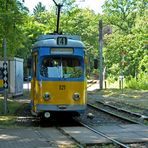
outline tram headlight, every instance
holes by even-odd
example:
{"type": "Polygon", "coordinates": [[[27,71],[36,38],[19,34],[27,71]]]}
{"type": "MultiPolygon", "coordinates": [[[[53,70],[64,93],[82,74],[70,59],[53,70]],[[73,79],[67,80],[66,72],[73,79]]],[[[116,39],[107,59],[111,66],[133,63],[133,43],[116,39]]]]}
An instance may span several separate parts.
{"type": "Polygon", "coordinates": [[[51,99],[51,97],[50,93],[46,92],[43,96],[43,98],[46,102],[47,101],[51,99]]]}
{"type": "Polygon", "coordinates": [[[78,93],[74,93],[73,96],[73,100],[77,101],[80,100],[80,94],[78,93]]]}

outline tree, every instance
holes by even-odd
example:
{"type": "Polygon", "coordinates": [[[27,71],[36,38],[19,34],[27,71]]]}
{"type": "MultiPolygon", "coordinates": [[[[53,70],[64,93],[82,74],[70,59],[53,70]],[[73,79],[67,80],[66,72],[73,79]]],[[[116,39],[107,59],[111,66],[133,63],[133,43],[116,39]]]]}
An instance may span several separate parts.
{"type": "Polygon", "coordinates": [[[107,17],[108,23],[113,25],[117,27],[120,30],[125,33],[131,33],[131,28],[135,26],[135,20],[138,14],[142,14],[142,13],[147,6],[146,0],[106,0],[104,5],[103,7],[103,11],[107,17]]]}
{"type": "Polygon", "coordinates": [[[75,4],[76,0],[61,0],[61,4],[63,4],[62,8],[62,12],[65,13],[70,13],[71,11],[72,10],[78,6],[75,4]]]}
{"type": "Polygon", "coordinates": [[[46,7],[44,6],[43,5],[40,1],[35,7],[33,10],[34,15],[39,15],[41,13],[46,11],[46,7]]]}
{"type": "MultiPolygon", "coordinates": [[[[19,1],[17,1],[11,0],[13,1],[5,0],[0,0],[0,6],[1,4],[0,11],[0,40],[2,41],[4,37],[5,38],[7,39],[7,44],[8,56],[14,56],[16,47],[17,48],[19,48],[20,45],[21,47],[21,43],[19,39],[21,38],[21,34],[22,34],[20,26],[23,24],[24,20],[26,15],[27,9],[25,9],[19,1]],[[25,11],[22,11],[23,10],[25,11]]],[[[0,43],[2,44],[2,42],[0,43]]],[[[2,47],[2,45],[0,46],[2,47]]],[[[1,51],[3,51],[2,49],[1,51]]]]}
{"type": "Polygon", "coordinates": [[[134,27],[132,31],[133,33],[134,34],[135,34],[137,41],[138,47],[140,48],[138,48],[141,52],[139,56],[138,54],[138,59],[140,55],[141,59],[139,60],[138,69],[139,72],[148,72],[148,62],[145,61],[148,61],[148,35],[147,33],[148,23],[147,24],[148,18],[147,20],[148,10],[146,9],[145,8],[142,15],[140,14],[136,19],[135,27],[134,27]]]}
{"type": "Polygon", "coordinates": [[[106,1],[103,7],[104,11],[103,18],[105,20],[105,24],[106,24],[112,27],[112,34],[105,35],[104,38],[104,51],[105,63],[107,67],[108,71],[109,74],[113,77],[117,77],[119,76],[121,67],[120,62],[121,61],[120,52],[121,50],[126,51],[126,61],[127,65],[121,68],[124,68],[124,75],[127,76],[137,77],[138,74],[142,73],[147,71],[147,65],[146,63],[148,51],[147,50],[147,42],[146,42],[148,38],[146,34],[147,29],[147,7],[148,5],[145,0],[121,0],[123,1],[117,0],[106,0],[106,1]]]}

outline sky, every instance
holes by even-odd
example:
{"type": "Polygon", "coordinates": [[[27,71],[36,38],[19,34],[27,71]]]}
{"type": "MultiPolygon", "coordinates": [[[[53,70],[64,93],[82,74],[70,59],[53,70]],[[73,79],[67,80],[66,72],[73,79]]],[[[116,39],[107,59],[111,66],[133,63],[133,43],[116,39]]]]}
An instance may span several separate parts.
{"type": "MultiPolygon", "coordinates": [[[[101,13],[102,11],[101,7],[104,3],[105,0],[77,0],[77,2],[80,8],[84,8],[86,7],[93,10],[97,13],[101,13]]],[[[25,0],[24,5],[28,7],[31,13],[33,12],[33,8],[37,5],[38,2],[42,2],[43,5],[45,5],[47,10],[48,10],[51,5],[54,5],[53,0],[25,0]]],[[[59,2],[59,0],[54,0],[57,2],[59,2]]]]}

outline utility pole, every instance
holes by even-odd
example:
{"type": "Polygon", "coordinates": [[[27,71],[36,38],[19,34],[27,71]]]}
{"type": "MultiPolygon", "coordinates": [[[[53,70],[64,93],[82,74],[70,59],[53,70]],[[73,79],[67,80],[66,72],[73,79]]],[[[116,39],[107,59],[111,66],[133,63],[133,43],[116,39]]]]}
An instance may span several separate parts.
{"type": "Polygon", "coordinates": [[[59,31],[60,18],[61,6],[62,8],[63,4],[58,4],[54,1],[56,0],[53,0],[53,1],[57,7],[58,12],[57,17],[57,21],[56,32],[58,35],[59,31]]]}
{"type": "Polygon", "coordinates": [[[4,114],[7,114],[7,95],[8,81],[8,73],[7,68],[6,53],[6,48],[7,50],[6,45],[6,38],[4,38],[3,41],[4,55],[3,71],[3,80],[4,94],[4,114]]]}
{"type": "MultiPolygon", "coordinates": [[[[7,96],[8,82],[8,77],[7,62],[7,47],[6,43],[7,31],[8,31],[6,21],[5,23],[5,31],[3,39],[3,43],[4,55],[3,70],[3,81],[4,95],[4,114],[6,115],[8,111],[7,104],[7,96]]],[[[8,0],[6,0],[5,7],[5,12],[7,13],[8,9],[8,0]]],[[[6,19],[7,21],[7,14],[6,15],[6,19]]]]}
{"type": "Polygon", "coordinates": [[[99,20],[99,50],[100,60],[99,64],[100,62],[99,69],[99,73],[100,85],[100,89],[103,89],[103,65],[102,62],[103,64],[102,59],[102,55],[103,41],[103,35],[102,30],[103,26],[102,28],[103,24],[102,26],[102,20],[99,20]]]}

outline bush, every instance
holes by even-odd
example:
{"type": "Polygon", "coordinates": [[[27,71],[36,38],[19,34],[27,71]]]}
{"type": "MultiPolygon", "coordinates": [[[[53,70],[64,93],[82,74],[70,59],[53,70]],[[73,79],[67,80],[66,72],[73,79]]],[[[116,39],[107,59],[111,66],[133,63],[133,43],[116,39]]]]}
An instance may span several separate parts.
{"type": "Polygon", "coordinates": [[[135,89],[139,89],[148,90],[148,77],[147,73],[142,73],[138,75],[137,80],[136,78],[132,78],[129,80],[130,79],[126,79],[126,87],[128,88],[135,89]]]}

